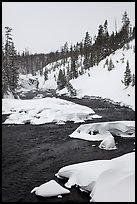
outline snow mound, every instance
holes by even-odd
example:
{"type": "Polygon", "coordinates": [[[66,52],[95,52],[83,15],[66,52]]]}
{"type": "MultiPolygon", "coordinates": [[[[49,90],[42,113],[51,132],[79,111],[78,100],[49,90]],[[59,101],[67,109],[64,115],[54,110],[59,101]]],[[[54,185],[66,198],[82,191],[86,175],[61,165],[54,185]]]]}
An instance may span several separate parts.
{"type": "Polygon", "coordinates": [[[100,143],[99,148],[102,149],[109,150],[113,150],[117,149],[115,143],[114,137],[113,136],[109,136],[107,137],[100,143]]]}
{"type": "Polygon", "coordinates": [[[90,196],[93,198],[89,201],[96,202],[135,202],[135,174],[133,170],[133,172],[129,172],[123,173],[123,171],[115,169],[111,169],[104,171],[99,177],[93,191],[90,196]]]}
{"type": "Polygon", "coordinates": [[[86,191],[90,192],[90,195],[92,199],[91,201],[99,202],[99,201],[103,202],[108,201],[108,202],[119,201],[123,202],[127,201],[132,202],[135,200],[135,178],[134,180],[135,174],[135,153],[134,152],[109,160],[98,160],[86,162],[75,164],[69,165],[61,168],[55,175],[60,178],[67,178],[68,180],[65,185],[67,187],[71,188],[71,187],[76,185],[80,187],[82,191],[86,191]]]}
{"type": "Polygon", "coordinates": [[[113,122],[102,122],[98,123],[86,124],[79,126],[73,133],[69,135],[71,138],[75,138],[82,139],[90,141],[101,141],[111,136],[111,138],[113,134],[114,136],[129,137],[135,137],[135,121],[115,121],[113,122]]]}
{"type": "Polygon", "coordinates": [[[31,193],[36,192],[34,193],[38,196],[46,197],[57,196],[64,194],[67,194],[71,192],[67,189],[58,184],[55,180],[50,180],[50,181],[43,184],[38,187],[35,187],[31,192],[31,193]]]}
{"type": "Polygon", "coordinates": [[[58,124],[68,121],[78,122],[79,121],[83,121],[91,119],[95,114],[95,113],[91,108],[70,102],[62,99],[46,97],[46,98],[37,99],[29,100],[8,99],[3,99],[2,102],[2,113],[5,114],[11,114],[6,120],[3,124],[24,124],[28,123],[36,125],[37,124],[41,124],[54,122],[58,124]]]}

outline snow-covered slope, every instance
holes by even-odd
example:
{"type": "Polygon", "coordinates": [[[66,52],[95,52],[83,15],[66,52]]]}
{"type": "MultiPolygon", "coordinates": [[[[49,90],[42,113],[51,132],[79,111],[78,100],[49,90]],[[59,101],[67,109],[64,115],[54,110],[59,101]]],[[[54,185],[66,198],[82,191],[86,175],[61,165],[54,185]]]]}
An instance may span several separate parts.
{"type": "MultiPolygon", "coordinates": [[[[133,88],[130,84],[127,89],[122,82],[124,79],[124,73],[126,69],[128,59],[130,71],[131,70],[131,75],[135,74],[135,40],[132,40],[129,44],[129,49],[123,48],[119,49],[112,54],[101,61],[98,65],[94,66],[87,70],[85,74],[81,75],[76,79],[70,81],[73,86],[77,91],[77,97],[82,97],[85,95],[93,96],[97,96],[113,100],[114,102],[118,102],[122,105],[126,105],[130,107],[135,110],[135,85],[133,88]],[[108,72],[108,67],[105,65],[107,58],[108,61],[112,60],[115,68],[108,72]]],[[[68,58],[67,63],[63,64],[61,60],[50,64],[43,68],[43,72],[44,74],[45,68],[49,71],[48,76],[48,80],[46,81],[44,80],[44,76],[40,76],[38,72],[35,78],[37,78],[39,82],[39,89],[43,90],[50,89],[57,89],[57,80],[59,69],[65,70],[65,74],[67,74],[67,69],[69,65],[70,68],[70,58],[68,58]]],[[[25,77],[20,75],[20,83],[22,87],[30,89],[30,85],[26,85],[29,76],[25,77]],[[25,82],[26,79],[26,84],[25,82]]],[[[78,71],[80,71],[83,63],[83,58],[79,57],[77,64],[78,71]]],[[[69,93],[66,88],[57,92],[59,94],[69,93]]]]}
{"type": "MultiPolygon", "coordinates": [[[[129,67],[132,75],[135,74],[135,54],[134,50],[135,46],[135,40],[132,40],[129,44],[129,49],[123,48],[119,49],[112,54],[101,61],[98,65],[91,67],[89,71],[82,75],[77,78],[70,81],[73,86],[77,91],[77,97],[83,97],[84,95],[95,96],[99,96],[103,98],[107,98],[112,100],[115,102],[120,102],[122,106],[123,105],[127,105],[135,109],[135,85],[133,88],[130,84],[128,88],[125,88],[124,84],[122,82],[124,79],[124,73],[126,69],[127,63],[127,59],[129,63],[129,67]],[[110,71],[108,71],[108,69],[107,65],[105,65],[107,58],[109,62],[111,58],[114,65],[114,69],[110,71]]],[[[66,71],[66,69],[69,63],[70,65],[70,59],[68,59],[68,64],[65,65],[66,66],[61,65],[51,73],[55,73],[52,75],[52,79],[55,83],[54,79],[55,80],[53,76],[55,74],[57,77],[59,68],[63,69],[64,67],[66,71]]],[[[50,70],[54,70],[54,62],[53,64],[50,64],[46,67],[50,70]]],[[[65,89],[58,92],[59,94],[66,93],[67,93],[67,89],[65,87],[65,89]]],[[[83,64],[81,63],[79,58],[78,65],[83,64]]],[[[50,82],[51,80],[51,75],[49,75],[50,77],[50,82]]],[[[80,70],[80,66],[78,69],[80,70]]],[[[59,63],[60,65],[60,60],[59,63]]]]}
{"type": "Polygon", "coordinates": [[[99,96],[105,98],[110,98],[110,99],[115,101],[116,102],[121,102],[132,107],[134,110],[135,106],[135,85],[133,88],[131,85],[127,88],[125,88],[124,84],[121,82],[124,78],[124,73],[126,69],[127,61],[128,59],[129,63],[129,67],[131,70],[131,74],[135,73],[135,54],[133,50],[133,48],[135,44],[135,40],[134,40],[129,43],[130,47],[130,49],[124,49],[123,51],[123,48],[116,51],[115,54],[111,54],[111,55],[100,62],[98,66],[95,66],[91,68],[89,72],[77,78],[78,79],[71,80],[71,82],[73,86],[78,92],[78,96],[80,97],[86,95],[95,96],[99,96]],[[110,60],[110,58],[111,58],[114,65],[115,66],[113,70],[109,71],[108,72],[107,66],[105,66],[106,59],[110,60]]]}

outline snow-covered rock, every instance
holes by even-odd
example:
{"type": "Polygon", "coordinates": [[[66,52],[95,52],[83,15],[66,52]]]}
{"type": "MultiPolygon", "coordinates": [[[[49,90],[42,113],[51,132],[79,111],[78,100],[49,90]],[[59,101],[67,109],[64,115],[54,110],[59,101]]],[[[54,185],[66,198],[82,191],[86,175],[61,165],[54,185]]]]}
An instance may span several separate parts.
{"type": "Polygon", "coordinates": [[[114,137],[113,136],[109,136],[107,137],[100,143],[99,148],[102,149],[109,150],[113,150],[117,149],[115,143],[114,137]]]}
{"type": "Polygon", "coordinates": [[[95,115],[95,113],[91,108],[77,104],[64,100],[63,99],[46,97],[46,98],[37,99],[29,100],[8,99],[3,99],[2,102],[2,113],[5,114],[11,114],[6,120],[3,124],[23,124],[30,123],[35,125],[37,124],[41,124],[54,122],[58,124],[68,121],[78,122],[88,120],[93,118],[91,117],[95,115]]]}
{"type": "Polygon", "coordinates": [[[43,184],[38,187],[35,187],[31,192],[32,194],[34,191],[37,196],[47,197],[58,196],[63,194],[67,194],[71,192],[67,189],[58,184],[55,180],[50,180],[50,181],[43,184]]]}
{"type": "Polygon", "coordinates": [[[71,138],[75,138],[82,139],[90,141],[101,141],[107,138],[108,137],[112,137],[112,135],[124,137],[135,137],[135,121],[112,121],[110,122],[102,122],[98,123],[84,124],[80,125],[73,133],[69,135],[71,138]]]}

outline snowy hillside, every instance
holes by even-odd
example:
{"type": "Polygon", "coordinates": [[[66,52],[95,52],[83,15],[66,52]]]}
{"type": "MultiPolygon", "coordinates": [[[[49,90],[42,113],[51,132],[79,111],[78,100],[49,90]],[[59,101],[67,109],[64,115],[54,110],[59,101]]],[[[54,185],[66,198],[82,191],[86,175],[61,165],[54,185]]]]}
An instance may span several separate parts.
{"type": "MultiPolygon", "coordinates": [[[[135,51],[134,53],[135,45],[135,40],[132,40],[129,44],[129,49],[127,49],[125,45],[123,48],[119,49],[104,59],[97,65],[92,67],[88,70],[82,75],[75,79],[70,80],[70,82],[73,86],[73,87],[77,92],[77,97],[81,98],[86,95],[91,96],[98,96],[103,98],[110,99],[115,102],[119,102],[121,105],[125,105],[130,106],[134,111],[135,107],[135,86],[130,85],[127,89],[122,82],[124,79],[124,74],[127,64],[127,60],[129,63],[129,67],[131,71],[131,75],[135,74],[135,51]],[[111,59],[115,67],[110,71],[108,71],[108,65],[106,65],[106,61],[111,59]]],[[[70,65],[70,58],[68,58],[67,63],[63,64],[60,60],[56,62],[49,64],[43,68],[43,74],[46,68],[48,71],[48,80],[44,81],[44,74],[42,77],[38,72],[35,77],[39,82],[39,89],[43,90],[50,89],[57,89],[57,80],[60,69],[64,70],[67,76],[67,69],[70,65]]],[[[29,87],[30,90],[30,85],[25,85],[28,83],[28,78],[31,78],[31,76],[24,76],[20,75],[20,84],[25,88],[29,87]],[[26,80],[26,84],[25,84],[24,80],[26,80]]],[[[79,57],[77,64],[78,73],[79,72],[83,63],[83,58],[79,57]]],[[[69,94],[66,88],[56,92],[59,94],[69,94]]],[[[34,83],[32,87],[34,89],[34,83]]]]}
{"type": "Polygon", "coordinates": [[[78,92],[78,96],[80,97],[86,95],[95,96],[99,96],[105,98],[110,98],[110,99],[115,101],[116,102],[121,102],[127,105],[130,105],[134,110],[135,106],[135,85],[133,88],[131,85],[127,88],[125,88],[124,84],[120,81],[123,81],[124,77],[124,73],[126,69],[127,61],[128,59],[129,63],[129,65],[132,74],[135,73],[135,54],[133,50],[133,48],[135,45],[135,40],[133,40],[133,41],[129,43],[130,47],[130,49],[124,49],[123,51],[123,48],[116,51],[115,54],[111,54],[111,55],[100,62],[98,66],[96,66],[92,67],[88,73],[83,75],[78,78],[71,81],[71,82],[73,86],[78,92]],[[110,60],[110,58],[111,58],[114,65],[114,69],[108,72],[107,65],[105,65],[106,59],[110,60]]]}

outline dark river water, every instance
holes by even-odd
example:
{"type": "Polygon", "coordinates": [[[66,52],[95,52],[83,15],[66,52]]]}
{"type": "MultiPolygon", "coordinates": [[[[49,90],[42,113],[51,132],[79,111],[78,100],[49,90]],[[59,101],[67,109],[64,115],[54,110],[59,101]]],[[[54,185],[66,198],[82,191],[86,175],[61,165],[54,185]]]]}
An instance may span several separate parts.
{"type": "MultiPolygon", "coordinates": [[[[117,144],[117,149],[112,151],[102,150],[98,148],[100,142],[87,141],[71,138],[68,136],[81,124],[75,124],[72,122],[67,122],[66,124],[60,125],[53,124],[35,125],[25,124],[27,125],[2,125],[2,202],[89,202],[90,198],[88,194],[81,192],[78,188],[74,187],[70,189],[71,194],[64,195],[60,198],[55,197],[43,198],[30,193],[33,188],[51,180],[54,179],[64,187],[64,181],[55,177],[55,175],[60,168],[67,165],[76,163],[101,159],[110,159],[133,151],[135,138],[126,138],[114,137],[117,144]],[[95,143],[95,147],[91,146],[95,143]]],[[[117,104],[113,104],[100,98],[96,99],[82,98],[84,99],[68,98],[64,96],[63,99],[70,100],[76,103],[90,107],[98,114],[104,116],[99,119],[94,119],[91,121],[87,121],[84,123],[89,123],[105,121],[128,120],[135,120],[135,113],[133,110],[126,107],[121,107],[117,104]]],[[[44,97],[49,96],[51,97],[56,96],[54,90],[46,92],[32,92],[25,94],[24,98],[31,99],[39,94],[43,94],[44,97]]],[[[6,120],[6,115],[2,115],[2,121],[6,120]]]]}

